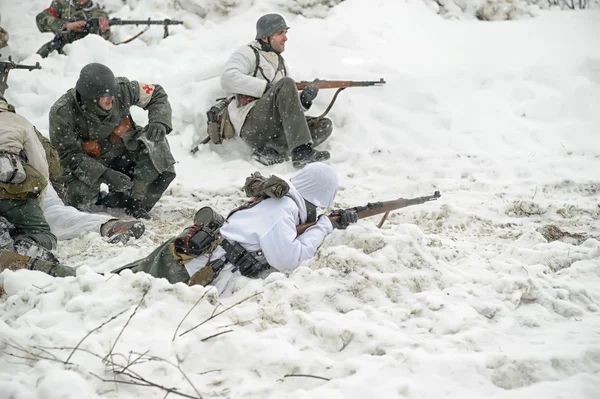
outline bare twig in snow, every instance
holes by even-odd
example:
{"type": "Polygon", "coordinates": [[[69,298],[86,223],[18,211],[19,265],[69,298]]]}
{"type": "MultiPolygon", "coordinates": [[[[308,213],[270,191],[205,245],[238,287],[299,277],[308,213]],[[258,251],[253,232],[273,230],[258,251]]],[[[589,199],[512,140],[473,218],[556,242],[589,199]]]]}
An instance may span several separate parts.
{"type": "Polygon", "coordinates": [[[537,193],[538,186],[536,186],[535,189],[534,193],[532,197],[532,201],[534,199],[537,193]]]}
{"type": "Polygon", "coordinates": [[[318,376],[307,374],[287,374],[283,376],[285,377],[283,378],[294,377],[298,377],[311,378],[318,379],[326,381],[330,381],[330,379],[325,377],[318,376]]]}
{"type": "Polygon", "coordinates": [[[193,310],[200,302],[205,296],[208,291],[205,291],[203,294],[190,309],[185,315],[180,322],[177,327],[172,338],[172,341],[173,343],[176,338],[176,336],[179,329],[184,321],[193,310]]]}
{"type": "Polygon", "coordinates": [[[190,332],[206,323],[211,320],[224,313],[233,308],[250,299],[262,294],[262,292],[259,292],[254,294],[239,301],[225,309],[217,313],[215,313],[205,320],[199,324],[187,330],[181,334],[179,335],[182,336],[190,332]]]}
{"type": "Polygon", "coordinates": [[[103,323],[90,331],[80,340],[71,353],[65,361],[64,363],[67,364],[81,343],[90,335],[115,319],[127,311],[129,309],[124,309],[124,310],[120,312],[116,315],[112,317],[108,320],[103,323]]]}
{"type": "Polygon", "coordinates": [[[128,361],[127,365],[120,371],[118,372],[120,373],[124,372],[131,366],[135,364],[145,356],[149,351],[148,349],[147,351],[142,354],[138,354],[140,355],[132,362],[130,362],[128,361]]]}
{"type": "Polygon", "coordinates": [[[152,357],[152,359],[162,361],[178,369],[179,372],[194,390],[200,399],[202,398],[202,396],[198,390],[179,365],[174,364],[171,362],[165,359],[157,357],[152,357]]]}
{"type": "Polygon", "coordinates": [[[227,333],[233,332],[233,330],[225,330],[227,331],[223,331],[201,339],[202,342],[204,342],[208,340],[227,333]]]}
{"type": "Polygon", "coordinates": [[[103,361],[109,357],[112,353],[120,337],[128,325],[131,320],[135,315],[137,311],[143,302],[148,292],[147,288],[143,293],[142,297],[133,312],[128,319],[119,333],[113,344],[113,345],[103,361]]]}

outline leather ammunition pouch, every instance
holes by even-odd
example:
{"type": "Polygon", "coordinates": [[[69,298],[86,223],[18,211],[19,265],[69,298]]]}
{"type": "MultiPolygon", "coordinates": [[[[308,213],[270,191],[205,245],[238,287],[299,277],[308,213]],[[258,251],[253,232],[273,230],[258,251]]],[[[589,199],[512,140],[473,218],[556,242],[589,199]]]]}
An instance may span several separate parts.
{"type": "Polygon", "coordinates": [[[233,272],[239,271],[244,276],[251,278],[257,278],[260,272],[270,268],[270,267],[261,251],[250,252],[244,249],[239,243],[221,239],[218,244],[225,250],[225,259],[221,258],[210,261],[203,267],[191,276],[188,282],[189,286],[198,285],[206,286],[211,284],[218,275],[223,267],[230,262],[234,267],[233,272]]]}
{"type": "Polygon", "coordinates": [[[195,257],[211,252],[215,247],[220,238],[219,231],[224,222],[224,218],[209,207],[202,207],[196,214],[194,218],[194,225],[185,229],[181,234],[174,239],[174,248],[176,253],[185,255],[195,257]]]}
{"type": "Polygon", "coordinates": [[[218,144],[222,143],[222,141],[233,138],[235,134],[235,130],[229,117],[228,108],[229,103],[231,102],[233,98],[223,98],[216,100],[218,101],[207,113],[207,133],[213,143],[218,144]]]}
{"type": "Polygon", "coordinates": [[[270,267],[261,250],[252,252],[245,250],[242,245],[236,242],[231,242],[224,239],[220,244],[225,251],[225,259],[234,266],[234,272],[239,271],[244,276],[252,278],[257,277],[260,272],[269,268],[270,267]]]}
{"type": "Polygon", "coordinates": [[[82,143],[82,147],[83,151],[87,153],[90,157],[95,158],[99,157],[102,153],[102,148],[108,145],[115,145],[122,136],[132,131],[136,127],[130,115],[126,116],[106,139],[102,140],[87,140],[82,143]]]}

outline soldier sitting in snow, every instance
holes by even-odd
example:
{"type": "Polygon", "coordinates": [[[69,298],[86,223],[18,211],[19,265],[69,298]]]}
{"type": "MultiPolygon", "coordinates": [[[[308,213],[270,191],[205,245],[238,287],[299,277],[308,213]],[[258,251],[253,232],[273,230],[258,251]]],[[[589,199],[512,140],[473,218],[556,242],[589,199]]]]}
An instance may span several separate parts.
{"type": "Polygon", "coordinates": [[[224,90],[235,95],[235,100],[228,105],[229,117],[236,133],[254,149],[254,158],[265,165],[269,165],[284,162],[290,152],[294,167],[300,168],[311,162],[323,161],[330,158],[329,152],[314,149],[331,135],[333,129],[331,120],[323,117],[316,126],[313,118],[304,116],[303,111],[309,109],[318,93],[318,88],[313,85],[308,86],[298,95],[295,82],[289,75],[289,67],[281,55],[285,49],[288,27],[282,16],[277,14],[268,14],[261,17],[256,24],[256,40],[238,49],[230,58],[221,77],[221,85],[224,90]]]}
{"type": "Polygon", "coordinates": [[[54,39],[41,47],[37,53],[44,58],[48,56],[51,52],[56,51],[62,54],[64,46],[77,40],[81,39],[91,33],[99,35],[105,39],[109,39],[110,35],[108,16],[96,2],[92,0],[54,0],[49,7],[37,15],[36,20],[37,25],[40,32],[52,32],[56,35],[54,39]],[[90,27],[86,26],[86,22],[91,19],[98,19],[98,26],[90,27]]]}
{"type": "Polygon", "coordinates": [[[166,136],[171,130],[171,109],[166,92],[160,85],[139,83],[123,77],[115,78],[111,70],[103,64],[92,63],[83,67],[75,88],[71,89],[54,103],[50,111],[50,139],[59,154],[65,173],[64,179],[69,204],[79,209],[88,210],[93,204],[124,209],[129,214],[137,218],[151,218],[148,214],[175,177],[174,161],[166,136]],[[130,114],[130,107],[135,105],[148,111],[149,124],[144,129],[135,125],[130,114]],[[101,195],[100,187],[103,182],[111,189],[107,195],[101,195]]]}
{"type": "Polygon", "coordinates": [[[117,238],[120,243],[132,236],[139,238],[144,231],[144,224],[138,221],[124,221],[105,216],[81,213],[71,207],[65,207],[49,182],[60,174],[60,166],[57,156],[47,140],[23,117],[16,114],[14,109],[0,94],[0,238],[0,248],[36,259],[49,261],[51,265],[58,262],[50,251],[56,248],[57,239],[73,238],[75,235],[90,231],[96,231],[107,237],[117,238]]]}

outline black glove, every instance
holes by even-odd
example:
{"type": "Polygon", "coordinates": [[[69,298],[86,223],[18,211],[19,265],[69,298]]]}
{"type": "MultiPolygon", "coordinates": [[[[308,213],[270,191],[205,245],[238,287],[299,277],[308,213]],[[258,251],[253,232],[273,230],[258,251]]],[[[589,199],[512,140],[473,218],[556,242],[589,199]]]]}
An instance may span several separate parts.
{"type": "Polygon", "coordinates": [[[159,122],[152,122],[147,125],[146,137],[150,140],[156,142],[161,141],[165,138],[166,132],[166,126],[159,122]]]}
{"type": "Polygon", "coordinates": [[[358,214],[356,210],[350,209],[345,210],[336,210],[332,212],[329,216],[334,229],[346,229],[349,225],[358,221],[358,214]],[[340,220],[336,222],[332,217],[335,216],[339,216],[340,220]]]}
{"type": "Polygon", "coordinates": [[[319,91],[318,87],[314,85],[307,85],[302,91],[300,95],[300,99],[303,106],[307,109],[311,107],[313,101],[316,97],[319,91]]]}
{"type": "Polygon", "coordinates": [[[132,180],[126,175],[122,173],[115,171],[111,169],[107,169],[100,177],[100,181],[106,183],[110,189],[119,192],[124,192],[128,190],[132,187],[132,180]]]}

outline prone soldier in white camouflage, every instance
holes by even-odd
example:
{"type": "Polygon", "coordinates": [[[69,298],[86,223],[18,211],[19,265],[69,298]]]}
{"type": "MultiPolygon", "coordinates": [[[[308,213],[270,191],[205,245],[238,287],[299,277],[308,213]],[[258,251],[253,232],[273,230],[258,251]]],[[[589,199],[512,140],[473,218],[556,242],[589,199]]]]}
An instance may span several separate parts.
{"type": "Polygon", "coordinates": [[[50,138],[60,157],[64,171],[62,179],[65,185],[69,204],[81,210],[89,210],[92,205],[121,208],[134,217],[150,219],[149,213],[176,175],[174,167],[175,162],[165,135],[172,131],[171,109],[166,92],[160,85],[142,83],[122,77],[115,78],[111,70],[103,64],[92,63],[83,67],[75,87],[59,98],[52,107],[49,114],[50,138]],[[135,105],[148,111],[149,124],[145,127],[136,126],[130,114],[130,107],[135,105]],[[101,195],[100,187],[103,182],[111,189],[107,195],[101,195]]]}
{"type": "Polygon", "coordinates": [[[89,34],[96,34],[108,40],[110,36],[109,22],[107,13],[94,0],[54,0],[49,7],[36,16],[36,22],[40,32],[51,32],[56,35],[54,39],[41,47],[37,53],[44,58],[55,50],[62,54],[64,46],[77,40],[81,39],[89,34]],[[91,27],[85,23],[91,19],[98,19],[99,23],[95,26],[91,27]]]}

